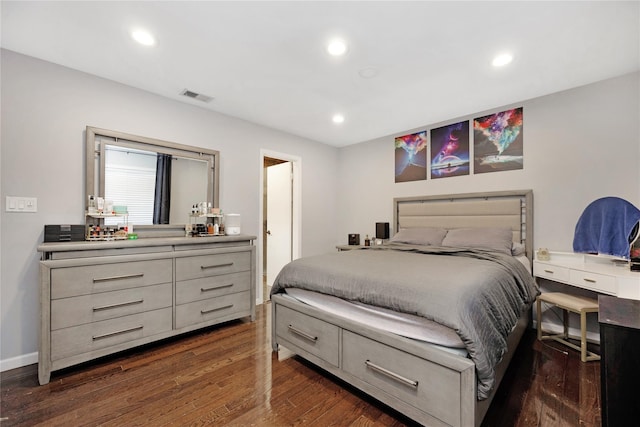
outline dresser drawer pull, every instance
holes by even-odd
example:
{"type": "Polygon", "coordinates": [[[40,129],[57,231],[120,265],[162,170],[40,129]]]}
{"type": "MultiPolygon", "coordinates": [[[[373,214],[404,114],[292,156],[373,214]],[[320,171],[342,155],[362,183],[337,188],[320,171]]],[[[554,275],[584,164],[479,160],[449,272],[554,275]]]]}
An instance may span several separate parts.
{"type": "Polygon", "coordinates": [[[597,283],[597,281],[593,279],[585,278],[583,278],[584,281],[590,283],[595,283],[593,284],[597,283]]]}
{"type": "Polygon", "coordinates": [[[102,278],[94,278],[92,283],[96,283],[108,281],[121,280],[133,278],[140,278],[144,276],[143,272],[138,274],[134,274],[118,276],[114,276],[102,278]]]}
{"type": "Polygon", "coordinates": [[[142,325],[131,328],[122,330],[109,333],[91,337],[94,341],[110,337],[127,333],[143,329],[143,325],[142,325]]]}
{"type": "Polygon", "coordinates": [[[382,374],[403,384],[414,388],[418,388],[418,381],[411,380],[393,372],[373,363],[366,359],[365,365],[373,370],[382,374]]]}
{"type": "Polygon", "coordinates": [[[201,288],[201,292],[206,292],[220,289],[227,288],[234,286],[234,283],[230,283],[232,284],[229,284],[217,286],[206,288],[201,288]]]}
{"type": "Polygon", "coordinates": [[[290,331],[310,341],[315,342],[318,340],[318,336],[313,336],[289,324],[288,328],[290,331]]]}
{"type": "Polygon", "coordinates": [[[235,305],[231,304],[229,305],[228,305],[216,308],[205,310],[201,310],[201,314],[206,314],[211,313],[217,311],[224,310],[230,308],[234,306],[235,305]]]}
{"type": "Polygon", "coordinates": [[[229,263],[218,264],[205,266],[200,266],[201,270],[216,268],[227,267],[231,266],[234,264],[233,262],[229,262],[229,263]]]}
{"type": "Polygon", "coordinates": [[[549,274],[554,274],[554,271],[552,270],[545,269],[544,271],[549,274]]]}
{"type": "Polygon", "coordinates": [[[97,307],[93,307],[94,312],[111,309],[125,306],[134,305],[143,303],[144,299],[140,299],[138,300],[125,302],[102,306],[97,307]]]}

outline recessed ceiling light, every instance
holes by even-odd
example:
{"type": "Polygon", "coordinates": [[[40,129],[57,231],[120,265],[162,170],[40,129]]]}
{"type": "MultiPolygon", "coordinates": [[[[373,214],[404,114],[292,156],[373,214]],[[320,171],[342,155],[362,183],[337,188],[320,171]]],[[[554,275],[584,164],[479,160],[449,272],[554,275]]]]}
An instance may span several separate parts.
{"type": "Polygon", "coordinates": [[[328,53],[334,56],[340,56],[345,54],[347,50],[347,45],[341,40],[336,39],[336,40],[331,41],[327,47],[327,49],[328,53]]]}
{"type": "Polygon", "coordinates": [[[512,62],[513,58],[512,54],[505,53],[497,56],[493,59],[492,64],[493,66],[498,67],[504,66],[512,62]]]}
{"type": "Polygon", "coordinates": [[[144,30],[134,30],[131,34],[132,38],[138,42],[139,43],[146,46],[151,46],[155,45],[155,38],[148,32],[144,30]]]}
{"type": "Polygon", "coordinates": [[[337,124],[340,124],[344,122],[345,120],[345,119],[344,115],[340,114],[334,114],[332,118],[332,121],[337,124]]]}

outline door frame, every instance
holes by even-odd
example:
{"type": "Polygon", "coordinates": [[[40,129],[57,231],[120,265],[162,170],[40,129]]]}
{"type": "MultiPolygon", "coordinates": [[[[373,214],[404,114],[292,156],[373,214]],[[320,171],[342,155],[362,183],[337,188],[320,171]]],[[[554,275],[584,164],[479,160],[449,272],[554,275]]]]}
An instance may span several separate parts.
{"type": "Polygon", "coordinates": [[[292,198],[292,261],[301,257],[301,194],[302,196],[301,172],[302,166],[300,157],[285,153],[278,152],[270,150],[261,149],[259,163],[260,172],[259,177],[259,226],[257,254],[258,274],[256,298],[256,304],[260,304],[264,303],[263,287],[262,285],[263,277],[263,249],[266,242],[264,242],[264,198],[265,194],[264,183],[264,158],[267,157],[284,160],[292,163],[293,183],[292,187],[293,191],[292,198]]]}

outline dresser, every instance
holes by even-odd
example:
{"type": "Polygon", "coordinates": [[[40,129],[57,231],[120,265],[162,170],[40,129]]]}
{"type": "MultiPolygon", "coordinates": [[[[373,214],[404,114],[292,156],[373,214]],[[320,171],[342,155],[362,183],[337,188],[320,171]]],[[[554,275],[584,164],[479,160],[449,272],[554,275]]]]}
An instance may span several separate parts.
{"type": "Polygon", "coordinates": [[[45,243],[40,245],[40,298],[41,310],[39,356],[39,383],[49,383],[51,372],[120,351],[223,322],[246,317],[255,320],[255,295],[256,269],[254,236],[236,235],[232,236],[151,238],[119,241],[45,243]]]}

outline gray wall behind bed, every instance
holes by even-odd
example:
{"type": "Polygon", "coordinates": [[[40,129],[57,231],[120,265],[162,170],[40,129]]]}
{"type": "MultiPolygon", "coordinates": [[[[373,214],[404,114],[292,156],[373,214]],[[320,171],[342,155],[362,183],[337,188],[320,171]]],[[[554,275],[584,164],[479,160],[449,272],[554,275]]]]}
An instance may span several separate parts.
{"type": "Polygon", "coordinates": [[[393,197],[529,189],[534,192],[534,247],[547,247],[552,250],[571,251],[575,224],[587,204],[600,197],[609,196],[621,197],[640,207],[640,101],[640,73],[636,72],[574,89],[470,114],[466,116],[446,118],[442,122],[430,124],[340,149],[339,170],[338,205],[342,214],[336,230],[336,243],[347,244],[347,233],[361,233],[361,241],[365,234],[374,235],[376,222],[393,222],[393,197]],[[524,168],[519,170],[400,183],[394,183],[394,137],[438,127],[520,106],[524,107],[524,168]]]}

